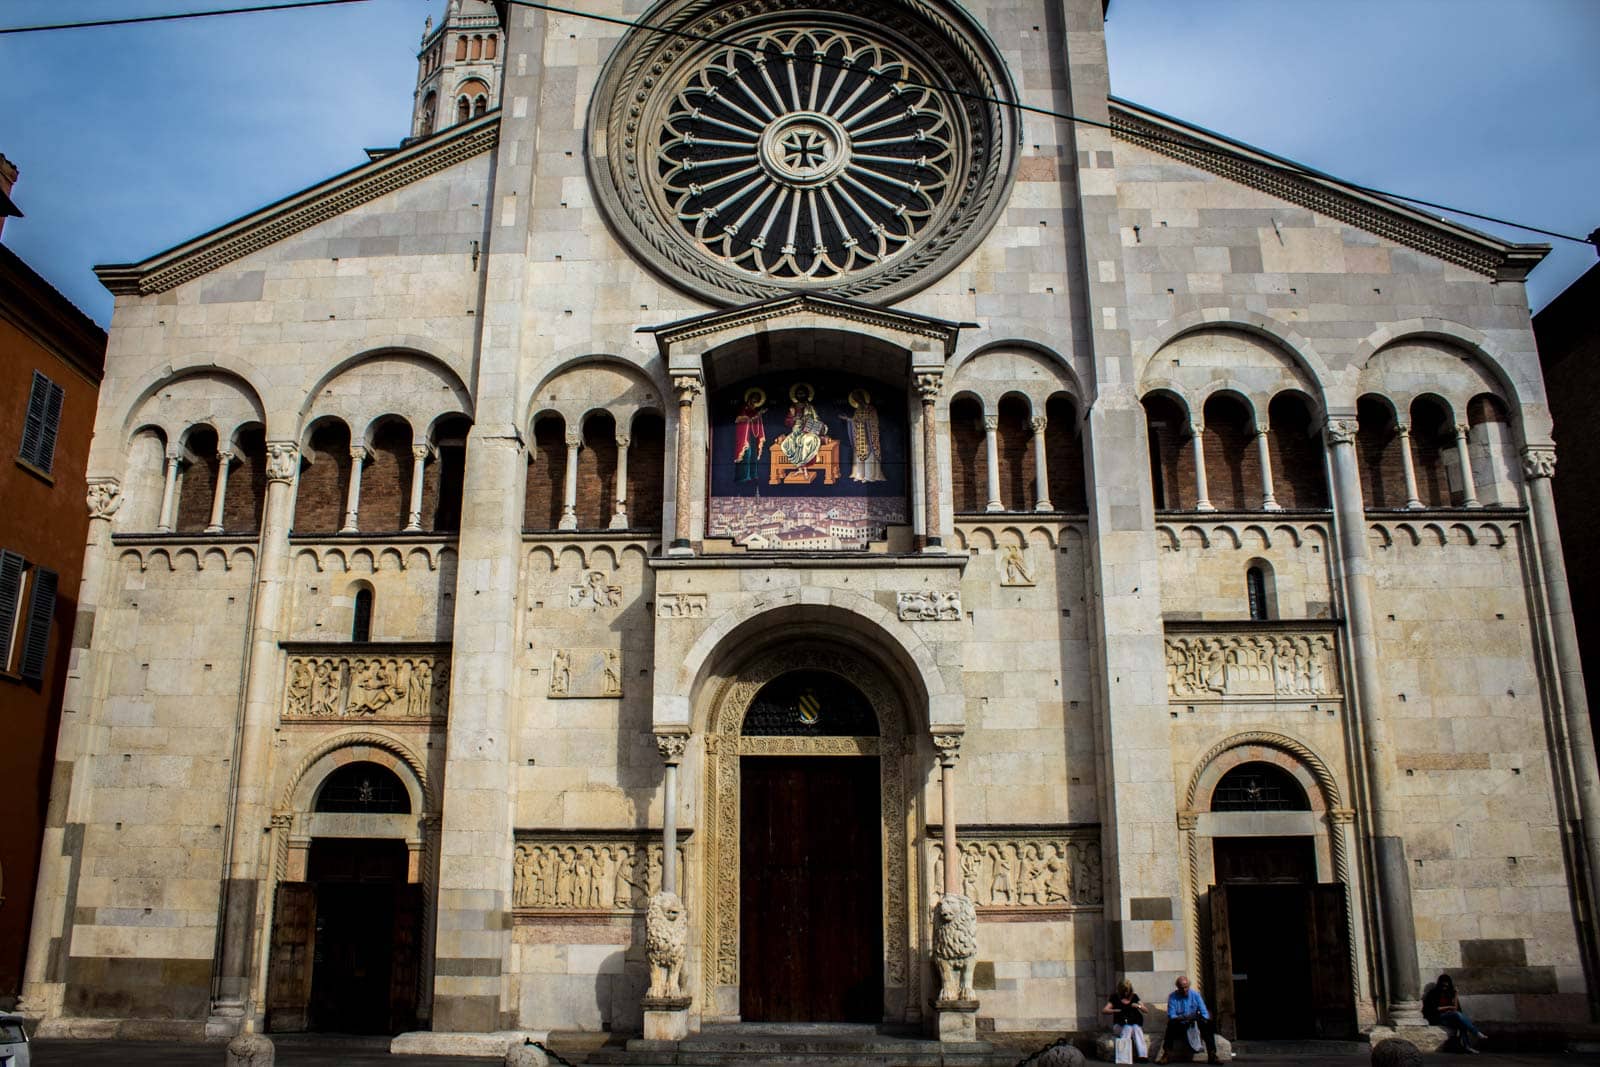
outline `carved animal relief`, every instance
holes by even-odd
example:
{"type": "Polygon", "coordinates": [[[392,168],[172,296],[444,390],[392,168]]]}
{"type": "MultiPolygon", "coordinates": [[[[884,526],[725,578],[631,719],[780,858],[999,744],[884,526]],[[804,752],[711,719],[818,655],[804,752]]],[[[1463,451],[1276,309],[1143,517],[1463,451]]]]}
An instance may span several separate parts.
{"type": "Polygon", "coordinates": [[[449,687],[449,656],[444,652],[398,649],[387,652],[289,656],[283,718],[287,721],[406,721],[444,719],[447,711],[449,687]]]}
{"type": "Polygon", "coordinates": [[[1271,699],[1331,697],[1341,693],[1332,637],[1326,632],[1276,632],[1272,633],[1168,636],[1165,644],[1170,694],[1179,699],[1267,698],[1271,699]]]}
{"type": "Polygon", "coordinates": [[[663,619],[703,618],[707,610],[707,596],[703,594],[662,594],[657,601],[657,617],[663,619]]]}
{"type": "Polygon", "coordinates": [[[569,588],[569,607],[595,609],[605,607],[621,607],[623,590],[620,585],[609,583],[603,571],[593,570],[585,573],[583,581],[569,588]]]}
{"type": "MultiPolygon", "coordinates": [[[[642,839],[618,837],[548,840],[519,839],[513,855],[513,902],[515,909],[570,913],[641,914],[662,885],[662,848],[659,843],[648,844],[642,839]]],[[[678,849],[678,885],[685,890],[683,851],[678,849]]]]}
{"type": "Polygon", "coordinates": [[[898,618],[903,621],[958,621],[963,617],[959,592],[917,591],[898,593],[897,598],[898,618]]]}
{"type": "MultiPolygon", "coordinates": [[[[982,911],[1018,911],[1099,908],[1103,903],[1099,834],[1091,831],[964,841],[960,843],[962,892],[982,911]]],[[[942,842],[933,841],[934,886],[944,885],[944,859],[942,842]]]]}

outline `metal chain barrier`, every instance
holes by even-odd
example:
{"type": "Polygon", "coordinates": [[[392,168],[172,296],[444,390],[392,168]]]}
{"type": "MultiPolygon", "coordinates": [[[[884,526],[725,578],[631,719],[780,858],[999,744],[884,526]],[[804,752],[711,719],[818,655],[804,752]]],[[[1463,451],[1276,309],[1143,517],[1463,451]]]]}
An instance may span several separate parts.
{"type": "Polygon", "coordinates": [[[524,1043],[535,1047],[542,1051],[551,1061],[566,1067],[578,1067],[540,1041],[529,1039],[524,1043]]]}
{"type": "Polygon", "coordinates": [[[1034,1062],[1051,1050],[1061,1047],[1073,1047],[1073,1042],[1068,1037],[1061,1037],[1048,1045],[1044,1046],[1020,1060],[1014,1067],[1023,1067],[1034,1062]]]}

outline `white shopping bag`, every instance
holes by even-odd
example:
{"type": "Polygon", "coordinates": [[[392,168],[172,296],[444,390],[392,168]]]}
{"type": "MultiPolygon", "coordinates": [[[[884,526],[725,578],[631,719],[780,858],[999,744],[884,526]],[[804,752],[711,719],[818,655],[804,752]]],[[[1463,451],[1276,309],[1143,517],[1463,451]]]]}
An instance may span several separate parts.
{"type": "Polygon", "coordinates": [[[1129,1027],[1123,1026],[1114,1040],[1114,1061],[1118,1064],[1133,1064],[1133,1040],[1129,1027]]]}
{"type": "Polygon", "coordinates": [[[1192,1051],[1196,1053],[1203,1051],[1205,1047],[1197,1023],[1191,1022],[1187,1030],[1187,1040],[1192,1051]]]}

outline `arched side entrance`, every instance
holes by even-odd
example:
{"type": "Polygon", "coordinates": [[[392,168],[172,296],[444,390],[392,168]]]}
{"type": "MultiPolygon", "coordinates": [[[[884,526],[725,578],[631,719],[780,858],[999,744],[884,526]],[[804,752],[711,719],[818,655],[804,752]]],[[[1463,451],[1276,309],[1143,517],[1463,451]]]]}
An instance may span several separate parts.
{"type": "Polygon", "coordinates": [[[870,658],[811,633],[793,635],[793,644],[764,652],[741,665],[712,695],[707,718],[706,747],[702,988],[707,1018],[730,1020],[740,1017],[741,949],[741,760],[746,757],[878,757],[878,828],[882,861],[882,1018],[895,1021],[920,1019],[920,968],[916,966],[912,901],[921,897],[911,892],[913,821],[908,801],[911,754],[906,735],[906,705],[894,686],[870,658]],[[877,720],[877,736],[798,736],[746,734],[745,721],[758,694],[772,681],[797,672],[822,672],[845,680],[864,696],[877,720]]]}
{"type": "Polygon", "coordinates": [[[1338,784],[1326,764],[1307,746],[1285,735],[1259,731],[1228,737],[1202,756],[1191,778],[1179,820],[1187,866],[1191,970],[1201,975],[1215,1006],[1219,1028],[1230,1037],[1347,1037],[1356,1030],[1362,985],[1355,916],[1359,895],[1351,867],[1348,831],[1354,812],[1342,806],[1338,784]],[[1290,988],[1295,999],[1286,1006],[1274,1000],[1278,989],[1290,988]],[[1249,913],[1252,922],[1240,925],[1229,917],[1249,913]],[[1268,941],[1255,936],[1269,927],[1268,941]]]}

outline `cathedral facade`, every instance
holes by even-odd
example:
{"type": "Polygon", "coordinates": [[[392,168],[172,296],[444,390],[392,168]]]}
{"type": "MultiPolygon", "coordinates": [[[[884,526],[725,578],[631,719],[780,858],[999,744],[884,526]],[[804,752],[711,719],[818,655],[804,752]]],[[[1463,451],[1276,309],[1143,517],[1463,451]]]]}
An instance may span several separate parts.
{"type": "Polygon", "coordinates": [[[157,1020],[178,1032],[621,1030],[741,1021],[894,1021],[961,1038],[992,1031],[1096,1030],[1107,990],[1124,975],[1151,999],[1190,973],[1232,1036],[1336,1037],[1415,1023],[1426,979],[1448,970],[1487,1028],[1576,1024],[1593,1011],[1600,791],[1551,496],[1552,435],[1522,280],[1546,250],[1484,236],[1109,95],[1101,1],[680,0],[617,6],[607,21],[482,0],[456,0],[422,40],[412,137],[362,166],[140,263],[99,268],[117,298],[89,472],[90,531],[22,1004],[60,1032],[116,1032],[157,1020]],[[968,988],[940,989],[949,947],[937,906],[955,898],[976,918],[968,988]],[[681,901],[682,969],[653,977],[656,913],[681,901]]]}

